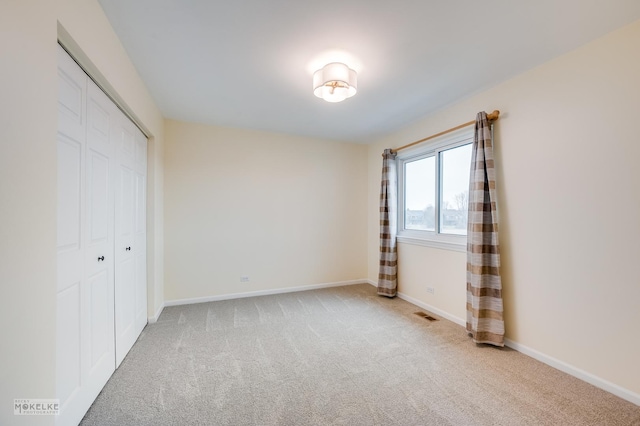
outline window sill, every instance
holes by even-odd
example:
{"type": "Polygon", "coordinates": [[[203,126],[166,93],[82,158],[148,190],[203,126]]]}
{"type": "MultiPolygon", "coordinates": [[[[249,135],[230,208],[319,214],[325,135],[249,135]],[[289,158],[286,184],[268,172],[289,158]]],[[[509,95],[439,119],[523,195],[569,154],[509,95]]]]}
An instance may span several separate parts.
{"type": "Polygon", "coordinates": [[[466,236],[440,235],[432,235],[427,236],[423,235],[407,234],[397,235],[397,242],[399,243],[423,246],[433,248],[467,253],[467,240],[466,236]]]}

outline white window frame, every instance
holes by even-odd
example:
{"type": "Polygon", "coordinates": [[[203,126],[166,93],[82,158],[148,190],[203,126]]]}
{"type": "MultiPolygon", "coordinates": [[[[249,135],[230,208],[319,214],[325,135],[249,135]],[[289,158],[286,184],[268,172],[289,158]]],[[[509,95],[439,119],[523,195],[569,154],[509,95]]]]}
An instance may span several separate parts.
{"type": "Polygon", "coordinates": [[[435,139],[431,142],[398,152],[396,159],[398,175],[398,204],[397,208],[398,214],[398,229],[397,242],[462,252],[467,252],[467,235],[448,234],[440,233],[440,222],[442,213],[440,209],[442,172],[440,152],[472,143],[474,138],[474,130],[472,126],[435,139]],[[405,229],[405,164],[434,155],[436,166],[435,221],[435,231],[405,229]]]}

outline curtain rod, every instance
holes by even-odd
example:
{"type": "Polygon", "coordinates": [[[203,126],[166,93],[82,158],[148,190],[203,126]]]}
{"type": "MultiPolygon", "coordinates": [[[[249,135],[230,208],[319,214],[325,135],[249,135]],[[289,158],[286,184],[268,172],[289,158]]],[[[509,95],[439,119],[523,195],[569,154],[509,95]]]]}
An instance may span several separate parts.
{"type": "MultiPolygon", "coordinates": [[[[395,153],[399,151],[429,140],[449,133],[462,128],[475,124],[476,120],[473,120],[468,122],[438,133],[419,140],[402,146],[391,150],[392,153],[395,153]]],[[[488,121],[494,121],[498,119],[501,111],[495,110],[491,113],[487,114],[488,121]]]]}

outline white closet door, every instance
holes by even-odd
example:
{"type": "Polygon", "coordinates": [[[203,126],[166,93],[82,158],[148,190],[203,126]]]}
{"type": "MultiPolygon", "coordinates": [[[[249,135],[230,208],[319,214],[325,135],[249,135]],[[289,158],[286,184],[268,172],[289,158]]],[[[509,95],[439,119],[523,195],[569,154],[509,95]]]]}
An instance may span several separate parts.
{"type": "Polygon", "coordinates": [[[62,409],[55,424],[64,425],[78,424],[91,404],[115,369],[113,310],[113,227],[111,175],[113,150],[109,141],[110,123],[113,119],[113,109],[108,100],[69,56],[59,47],[58,63],[59,99],[58,107],[59,113],[57,142],[58,158],[58,176],[57,247],[58,257],[57,302],[56,391],[62,409]]]}
{"type": "Polygon", "coordinates": [[[86,128],[86,76],[59,46],[58,91],[58,122],[57,145],[58,167],[57,188],[57,297],[56,394],[60,401],[61,414],[58,419],[73,418],[74,400],[81,396],[83,383],[81,368],[81,326],[83,314],[81,310],[81,293],[84,282],[84,209],[83,198],[85,175],[84,165],[86,128]]]}
{"type": "Polygon", "coordinates": [[[88,292],[84,305],[91,311],[87,339],[90,341],[88,375],[100,374],[100,383],[104,385],[115,368],[114,357],[114,229],[114,195],[112,180],[114,150],[112,136],[112,124],[116,119],[119,111],[107,96],[89,78],[87,101],[87,150],[86,165],[87,187],[86,195],[87,229],[87,245],[85,253],[85,262],[88,292]],[[98,373],[109,371],[109,374],[98,373]]]}
{"type": "Polygon", "coordinates": [[[126,117],[118,122],[117,132],[116,149],[117,154],[115,200],[115,266],[116,274],[115,297],[115,321],[116,367],[120,364],[137,339],[139,331],[136,325],[136,274],[135,253],[137,248],[135,244],[136,173],[134,169],[136,144],[135,137],[135,126],[126,117]]]}
{"type": "Polygon", "coordinates": [[[56,425],[77,425],[110,377],[135,342],[146,322],[146,137],[88,77],[63,49],[59,47],[58,70],[59,92],[59,129],[57,137],[58,167],[57,255],[58,259],[57,300],[56,392],[61,404],[60,414],[56,419],[56,425]]]}

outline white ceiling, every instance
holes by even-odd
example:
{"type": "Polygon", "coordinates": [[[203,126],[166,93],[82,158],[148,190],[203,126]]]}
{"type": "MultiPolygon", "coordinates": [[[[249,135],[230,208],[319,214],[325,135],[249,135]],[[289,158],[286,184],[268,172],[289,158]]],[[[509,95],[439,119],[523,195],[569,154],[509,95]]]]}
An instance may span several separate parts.
{"type": "MultiPolygon", "coordinates": [[[[322,1],[282,0],[98,0],[165,117],[209,124],[272,131],[330,139],[366,143],[471,94],[487,88],[640,18],[640,0],[395,0],[326,0],[322,1]],[[344,61],[358,72],[358,94],[342,103],[330,104],[312,95],[312,72],[335,59],[344,61]]],[[[486,105],[487,109],[500,108],[500,105],[486,105]]]]}

